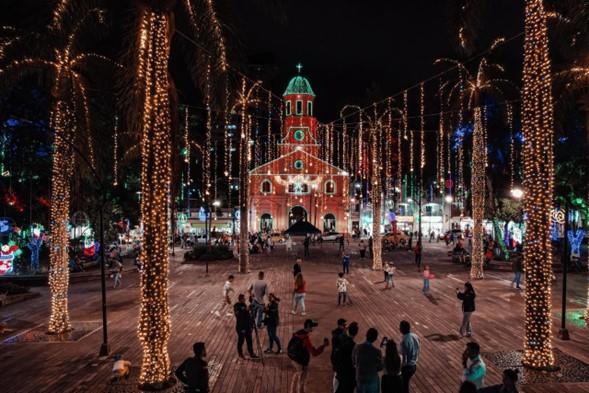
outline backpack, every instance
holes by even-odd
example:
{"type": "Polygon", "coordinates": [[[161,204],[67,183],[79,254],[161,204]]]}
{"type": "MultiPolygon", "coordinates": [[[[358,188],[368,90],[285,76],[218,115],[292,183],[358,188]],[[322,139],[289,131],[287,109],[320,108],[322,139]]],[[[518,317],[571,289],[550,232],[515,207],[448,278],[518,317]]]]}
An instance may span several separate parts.
{"type": "Polygon", "coordinates": [[[300,365],[305,366],[309,364],[310,359],[310,355],[304,344],[303,340],[298,334],[294,334],[288,343],[287,350],[287,354],[290,359],[300,365]]]}

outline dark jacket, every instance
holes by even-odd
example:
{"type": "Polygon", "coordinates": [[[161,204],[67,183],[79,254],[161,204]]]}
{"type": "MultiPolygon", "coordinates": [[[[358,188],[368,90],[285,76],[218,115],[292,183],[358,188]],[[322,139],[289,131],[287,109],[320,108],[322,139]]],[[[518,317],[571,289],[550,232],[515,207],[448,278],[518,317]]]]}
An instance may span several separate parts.
{"type": "Polygon", "coordinates": [[[266,317],[263,322],[267,325],[272,326],[278,326],[279,324],[279,307],[278,302],[274,301],[268,304],[266,312],[266,317]]]}
{"type": "Polygon", "coordinates": [[[457,295],[458,299],[462,300],[462,308],[463,312],[474,312],[475,310],[475,298],[476,296],[474,292],[470,291],[466,291],[464,292],[458,292],[457,295]]]}
{"type": "Polygon", "coordinates": [[[341,343],[341,339],[342,337],[345,333],[344,329],[338,327],[331,332],[331,354],[330,358],[333,369],[335,370],[335,360],[341,343]]]}
{"type": "Polygon", "coordinates": [[[206,361],[195,357],[192,357],[187,359],[176,369],[175,374],[178,379],[183,383],[188,386],[190,392],[207,393],[209,392],[209,379],[208,366],[206,361]]]}
{"type": "Polygon", "coordinates": [[[353,361],[356,368],[356,381],[360,383],[368,381],[374,378],[378,378],[378,372],[382,370],[383,364],[382,354],[380,349],[365,341],[364,343],[356,345],[353,351],[352,356],[353,361]]]}
{"type": "Polygon", "coordinates": [[[513,272],[523,272],[523,267],[522,258],[520,257],[515,257],[512,264],[513,272]]]}
{"type": "Polygon", "coordinates": [[[238,302],[234,306],[234,312],[236,319],[236,330],[242,331],[245,330],[250,330],[252,327],[252,322],[250,313],[246,304],[238,302]]]}
{"type": "Polygon", "coordinates": [[[342,376],[351,377],[355,380],[355,369],[352,358],[352,354],[356,344],[354,341],[354,339],[346,334],[345,334],[340,337],[339,341],[338,350],[335,357],[334,362],[334,368],[338,376],[342,376]]]}

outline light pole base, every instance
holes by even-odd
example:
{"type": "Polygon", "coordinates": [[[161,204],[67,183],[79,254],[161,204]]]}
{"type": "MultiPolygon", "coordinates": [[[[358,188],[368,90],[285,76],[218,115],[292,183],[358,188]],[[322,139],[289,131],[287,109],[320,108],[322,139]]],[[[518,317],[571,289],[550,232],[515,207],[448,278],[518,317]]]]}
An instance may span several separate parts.
{"type": "Polygon", "coordinates": [[[100,349],[99,353],[99,357],[104,357],[104,358],[108,357],[109,353],[109,348],[108,344],[104,343],[102,343],[100,349]]]}
{"type": "Polygon", "coordinates": [[[559,339],[564,340],[570,340],[570,337],[569,332],[567,328],[560,328],[558,334],[559,339]]]}

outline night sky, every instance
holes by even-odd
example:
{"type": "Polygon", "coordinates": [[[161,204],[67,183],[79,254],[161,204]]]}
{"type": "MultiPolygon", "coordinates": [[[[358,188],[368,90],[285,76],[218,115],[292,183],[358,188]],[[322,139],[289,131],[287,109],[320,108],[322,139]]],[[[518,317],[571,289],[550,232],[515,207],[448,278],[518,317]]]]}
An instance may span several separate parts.
{"type": "MultiPolygon", "coordinates": [[[[443,70],[442,66],[434,66],[433,61],[439,57],[458,57],[451,13],[451,0],[378,1],[374,0],[321,0],[277,1],[282,4],[282,11],[259,6],[265,2],[247,1],[233,2],[233,18],[230,39],[237,39],[240,48],[250,63],[264,65],[258,75],[277,95],[282,93],[288,81],[296,72],[295,65],[300,61],[304,66],[302,74],[308,77],[317,96],[317,116],[323,122],[334,120],[342,106],[349,103],[365,105],[395,93],[443,70]]],[[[493,0],[483,11],[475,53],[483,51],[495,37],[510,37],[523,31],[523,3],[509,0],[493,0]]],[[[521,78],[521,39],[508,44],[499,56],[513,78],[521,78]]],[[[255,67],[250,67],[251,77],[257,77],[255,67]]]]}

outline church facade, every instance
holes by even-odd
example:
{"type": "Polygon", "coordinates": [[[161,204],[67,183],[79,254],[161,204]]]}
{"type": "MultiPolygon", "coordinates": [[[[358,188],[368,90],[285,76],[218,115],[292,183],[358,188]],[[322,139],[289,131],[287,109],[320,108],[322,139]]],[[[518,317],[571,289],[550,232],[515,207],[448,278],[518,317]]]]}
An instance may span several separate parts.
{"type": "Polygon", "coordinates": [[[313,114],[315,95],[308,80],[298,74],[289,83],[283,95],[284,105],[284,117],[281,141],[278,145],[278,158],[257,167],[250,171],[249,226],[252,231],[279,232],[285,230],[298,221],[307,221],[325,233],[334,231],[344,233],[348,232],[349,210],[349,180],[348,173],[320,158],[321,143],[318,133],[318,123],[313,114]]]}

